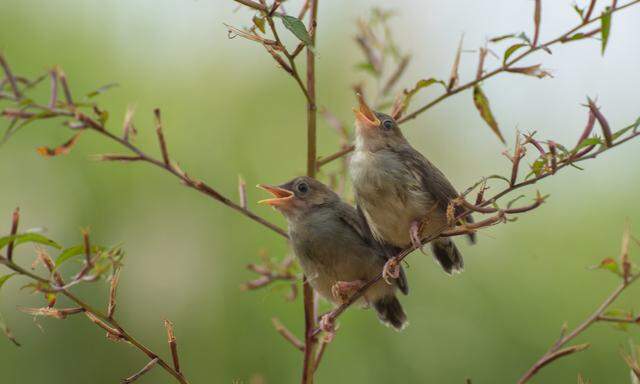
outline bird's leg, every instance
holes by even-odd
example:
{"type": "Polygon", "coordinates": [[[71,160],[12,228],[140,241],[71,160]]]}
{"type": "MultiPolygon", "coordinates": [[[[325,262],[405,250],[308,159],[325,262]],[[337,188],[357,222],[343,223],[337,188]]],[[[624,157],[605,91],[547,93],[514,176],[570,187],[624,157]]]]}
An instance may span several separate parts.
{"type": "Polygon", "coordinates": [[[321,316],[319,323],[319,327],[325,334],[325,342],[328,343],[332,341],[336,331],[335,320],[332,316],[331,311],[321,316]]]}
{"type": "Polygon", "coordinates": [[[364,280],[356,280],[354,281],[338,281],[332,286],[331,290],[333,297],[343,303],[345,302],[366,283],[364,280]]]}
{"type": "Polygon", "coordinates": [[[400,272],[399,264],[395,257],[391,257],[385,264],[383,268],[382,275],[383,278],[387,284],[391,285],[390,279],[395,279],[399,278],[400,272]]]}
{"type": "Polygon", "coordinates": [[[410,237],[412,245],[416,248],[422,249],[422,243],[419,235],[420,231],[421,223],[418,221],[412,221],[410,227],[410,237]]]}

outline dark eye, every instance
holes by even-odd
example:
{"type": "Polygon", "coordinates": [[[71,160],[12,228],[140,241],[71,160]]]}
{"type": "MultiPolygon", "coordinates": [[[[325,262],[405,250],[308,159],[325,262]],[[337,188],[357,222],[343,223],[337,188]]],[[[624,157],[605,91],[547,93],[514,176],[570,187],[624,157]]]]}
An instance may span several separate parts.
{"type": "Polygon", "coordinates": [[[304,193],[308,192],[309,188],[309,186],[305,183],[300,183],[299,185],[298,183],[297,189],[299,192],[304,194],[304,193]]]}
{"type": "Polygon", "coordinates": [[[382,125],[385,130],[390,130],[392,129],[394,125],[392,121],[390,120],[385,120],[382,125]]]}

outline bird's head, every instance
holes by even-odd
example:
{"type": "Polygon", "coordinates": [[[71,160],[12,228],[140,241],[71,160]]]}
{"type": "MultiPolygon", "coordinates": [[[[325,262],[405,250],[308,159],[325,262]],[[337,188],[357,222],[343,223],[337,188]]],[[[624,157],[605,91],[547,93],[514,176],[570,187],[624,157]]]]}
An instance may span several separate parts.
{"type": "Polygon", "coordinates": [[[279,211],[289,219],[294,219],[308,213],[312,210],[320,206],[339,200],[339,196],[328,187],[322,183],[310,177],[302,176],[278,186],[274,186],[265,184],[260,184],[256,187],[263,189],[273,195],[273,198],[265,199],[258,202],[261,204],[266,204],[271,206],[279,211]]]}
{"type": "Polygon", "coordinates": [[[385,148],[392,148],[398,145],[404,144],[405,139],[397,124],[395,119],[391,116],[378,112],[372,110],[367,104],[361,94],[357,94],[359,104],[359,108],[353,108],[356,118],[355,122],[356,130],[356,146],[360,149],[375,151],[385,148]]]}

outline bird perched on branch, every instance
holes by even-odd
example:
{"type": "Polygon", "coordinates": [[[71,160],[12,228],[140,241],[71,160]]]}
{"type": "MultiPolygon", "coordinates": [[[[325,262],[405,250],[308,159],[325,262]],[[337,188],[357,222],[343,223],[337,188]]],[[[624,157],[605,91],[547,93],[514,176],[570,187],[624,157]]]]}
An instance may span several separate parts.
{"type": "MultiPolygon", "coordinates": [[[[349,168],[359,212],[363,214],[375,239],[385,244],[400,248],[405,248],[411,245],[421,248],[422,239],[435,235],[448,224],[447,211],[451,200],[459,196],[457,192],[441,171],[410,145],[401,132],[394,117],[371,110],[359,93],[359,108],[354,110],[356,117],[356,136],[355,151],[351,158],[349,168]]],[[[450,238],[440,237],[430,242],[434,257],[447,274],[463,270],[463,258],[456,246],[450,238]]],[[[397,276],[399,272],[397,263],[393,258],[385,268],[385,273],[392,277],[397,276]]],[[[454,214],[462,212],[461,207],[456,207],[454,214]]],[[[471,223],[471,215],[465,219],[471,223]]],[[[470,234],[471,241],[476,240],[470,234]]]]}
{"type": "MultiPolygon", "coordinates": [[[[378,242],[373,239],[365,222],[352,206],[342,201],[339,196],[324,184],[310,177],[299,177],[279,186],[257,185],[275,196],[259,202],[272,206],[283,214],[287,220],[292,246],[310,285],[324,298],[337,305],[341,304],[366,283],[380,274],[387,260],[386,253],[378,242]]],[[[370,304],[376,311],[380,320],[398,330],[405,326],[407,317],[395,293],[397,288],[407,295],[408,289],[405,273],[401,270],[391,286],[380,280],[366,290],[358,304],[366,306],[370,304]]],[[[326,314],[321,320],[321,326],[327,331],[333,328],[326,314]]]]}

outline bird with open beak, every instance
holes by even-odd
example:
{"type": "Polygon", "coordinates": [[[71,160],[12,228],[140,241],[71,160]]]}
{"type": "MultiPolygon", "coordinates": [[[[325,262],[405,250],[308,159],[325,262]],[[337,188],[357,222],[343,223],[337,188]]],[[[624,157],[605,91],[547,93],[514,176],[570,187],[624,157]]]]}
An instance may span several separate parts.
{"type": "MultiPolygon", "coordinates": [[[[422,239],[435,235],[447,224],[447,209],[451,200],[459,196],[457,192],[441,171],[410,145],[403,135],[393,117],[370,109],[362,96],[358,94],[359,108],[354,110],[356,131],[355,151],[350,160],[349,169],[354,189],[356,203],[359,211],[363,214],[375,239],[385,244],[400,248],[405,248],[411,245],[420,248],[422,239]]],[[[430,242],[434,257],[447,274],[463,270],[463,258],[454,243],[449,238],[441,237],[430,242]]],[[[398,276],[398,264],[393,262],[385,266],[385,275],[398,276]]],[[[459,206],[454,213],[458,214],[461,208],[459,206]]],[[[469,215],[466,220],[472,220],[469,215]]]]}
{"type": "MultiPolygon", "coordinates": [[[[324,184],[312,178],[304,176],[299,177],[279,186],[257,185],[274,196],[259,202],[273,207],[284,215],[287,220],[291,244],[310,285],[323,297],[335,305],[339,305],[367,282],[380,274],[387,260],[386,254],[378,242],[373,239],[364,221],[352,206],[342,201],[339,196],[324,184]]],[[[376,311],[380,320],[398,330],[402,329],[406,323],[407,317],[396,295],[396,288],[407,294],[408,288],[405,274],[400,270],[397,278],[393,280],[391,285],[380,280],[368,289],[359,303],[364,306],[371,305],[376,311]]],[[[326,330],[330,331],[334,328],[326,314],[321,320],[321,326],[326,330]]]]}

